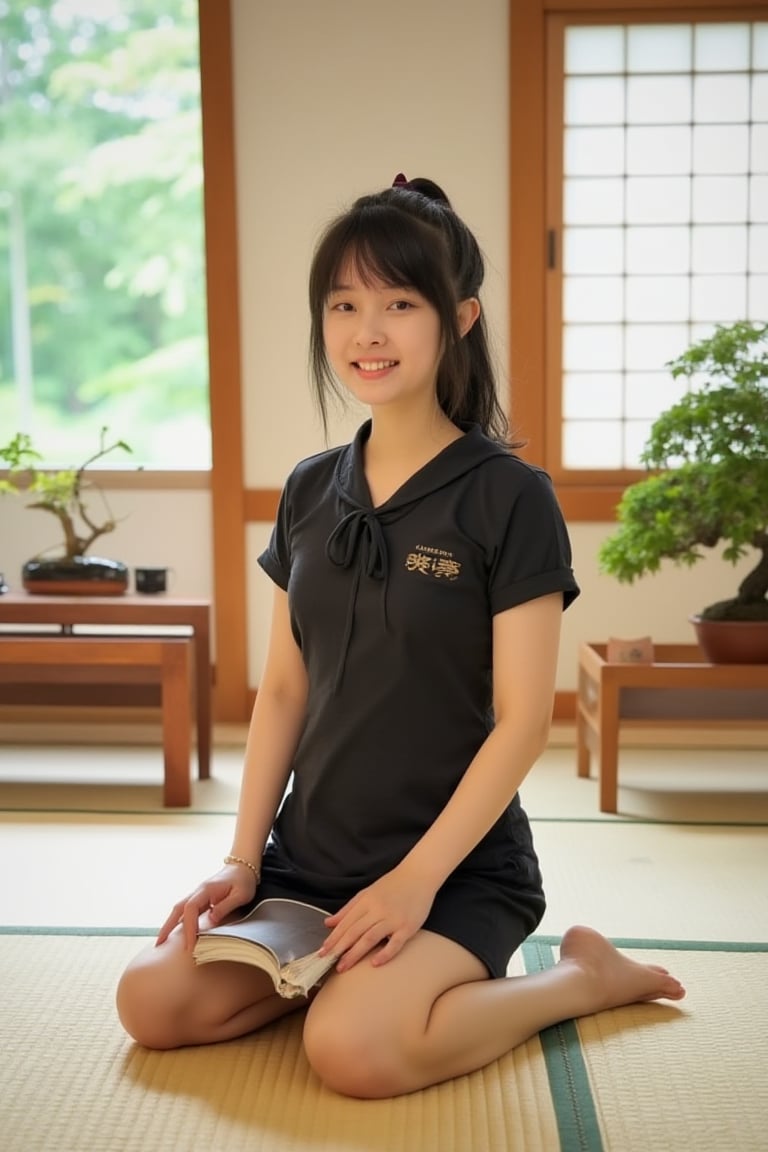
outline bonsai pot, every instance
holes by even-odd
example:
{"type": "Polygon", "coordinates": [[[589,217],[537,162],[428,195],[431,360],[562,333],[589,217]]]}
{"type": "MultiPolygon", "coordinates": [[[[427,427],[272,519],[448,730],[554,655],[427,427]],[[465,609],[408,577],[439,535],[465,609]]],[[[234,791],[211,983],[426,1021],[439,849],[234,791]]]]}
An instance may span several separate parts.
{"type": "Polygon", "coordinates": [[[710,663],[727,664],[768,664],[768,620],[745,621],[741,620],[710,619],[697,615],[689,618],[694,628],[699,645],[710,663]]]}
{"type": "Polygon", "coordinates": [[[127,566],[121,562],[108,559],[85,556],[75,556],[70,558],[28,561],[22,568],[22,583],[27,593],[45,595],[65,595],[112,596],[124,594],[127,590],[129,574],[127,566]]]}

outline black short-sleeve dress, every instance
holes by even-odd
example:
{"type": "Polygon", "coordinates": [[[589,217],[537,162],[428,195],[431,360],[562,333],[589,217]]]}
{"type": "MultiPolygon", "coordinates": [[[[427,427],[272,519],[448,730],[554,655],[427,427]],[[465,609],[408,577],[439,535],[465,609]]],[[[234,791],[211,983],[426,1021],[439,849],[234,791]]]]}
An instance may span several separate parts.
{"type": "MultiPolygon", "coordinates": [[[[567,532],[548,476],[490,440],[474,425],[418,472],[385,503],[373,508],[363,469],[363,447],[371,428],[366,422],[351,444],[301,461],[286,482],[270,544],[258,560],[264,570],[288,594],[292,629],[309,673],[307,720],[294,758],[291,788],[281,807],[264,856],[260,895],[290,895],[336,911],[354,894],[397,865],[442,811],[492,726],[492,616],[544,594],[562,592],[565,607],[578,595],[567,532]]],[[[539,923],[545,906],[540,873],[527,818],[516,795],[506,811],[439,889],[424,928],[453,939],[480,958],[493,978],[504,975],[510,956],[539,923]]]]}

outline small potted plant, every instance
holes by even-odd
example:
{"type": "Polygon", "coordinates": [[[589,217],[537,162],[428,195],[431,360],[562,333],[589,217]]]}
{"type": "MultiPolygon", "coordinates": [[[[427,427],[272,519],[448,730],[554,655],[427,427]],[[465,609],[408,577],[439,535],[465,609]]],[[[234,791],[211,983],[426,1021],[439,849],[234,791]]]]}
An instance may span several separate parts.
{"type": "Polygon", "coordinates": [[[132,451],[123,440],[107,443],[107,428],[101,428],[99,450],[77,467],[58,471],[41,470],[38,465],[42,457],[33,447],[30,435],[18,432],[7,445],[0,447],[0,459],[8,469],[7,479],[0,479],[0,493],[20,494],[23,490],[33,498],[26,507],[48,511],[58,519],[63,533],[63,545],[53,557],[37,556],[23,565],[22,582],[28,592],[42,594],[118,595],[126,591],[128,583],[128,569],[122,562],[85,555],[96,539],[114,530],[116,524],[101,490],[90,484],[85,474],[88,467],[114,451],[132,451]],[[88,490],[98,492],[105,508],[105,518],[96,519],[86,503],[88,490]]]}
{"type": "Polygon", "coordinates": [[[618,507],[618,528],[600,547],[599,560],[602,570],[627,583],[658,570],[663,558],[690,567],[722,542],[722,556],[733,564],[754,549],[757,562],[742,580],[732,598],[709,605],[691,617],[701,647],[712,663],[768,663],[768,324],[744,322],[717,326],[712,336],[695,343],[668,365],[674,377],[688,377],[692,389],[655,420],[641,458],[652,474],[627,488],[618,507]]]}

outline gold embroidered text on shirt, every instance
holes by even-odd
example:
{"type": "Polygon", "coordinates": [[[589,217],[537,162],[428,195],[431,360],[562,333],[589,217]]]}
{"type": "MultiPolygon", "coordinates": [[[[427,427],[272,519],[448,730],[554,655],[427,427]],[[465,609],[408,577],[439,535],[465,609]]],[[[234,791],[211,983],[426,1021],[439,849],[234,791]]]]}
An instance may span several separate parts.
{"type": "Polygon", "coordinates": [[[437,579],[455,580],[459,576],[462,564],[446,555],[435,556],[420,552],[413,552],[406,555],[405,566],[408,571],[430,575],[437,579]]]}

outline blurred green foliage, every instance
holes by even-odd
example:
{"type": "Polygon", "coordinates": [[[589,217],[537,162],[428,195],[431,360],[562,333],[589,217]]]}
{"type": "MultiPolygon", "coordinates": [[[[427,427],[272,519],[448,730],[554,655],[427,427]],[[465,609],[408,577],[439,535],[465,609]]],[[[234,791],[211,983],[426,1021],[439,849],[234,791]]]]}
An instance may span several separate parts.
{"type": "Polygon", "coordinates": [[[210,454],[202,189],[203,180],[196,0],[106,0],[102,3],[4,0],[0,22],[0,428],[26,428],[46,459],[60,461],[86,452],[99,426],[120,425],[141,462],[158,467],[187,466],[210,467],[210,454]]]}
{"type": "Polygon", "coordinates": [[[706,551],[722,544],[722,556],[733,564],[755,548],[759,554],[757,565],[741,582],[733,600],[709,606],[703,615],[747,619],[768,618],[768,355],[768,324],[739,323],[718,326],[710,337],[692,345],[668,365],[674,377],[687,376],[692,390],[656,418],[641,459],[655,473],[627,488],[618,507],[618,528],[599,549],[600,568],[625,583],[658,570],[664,558],[689,567],[704,557],[706,551]]]}

